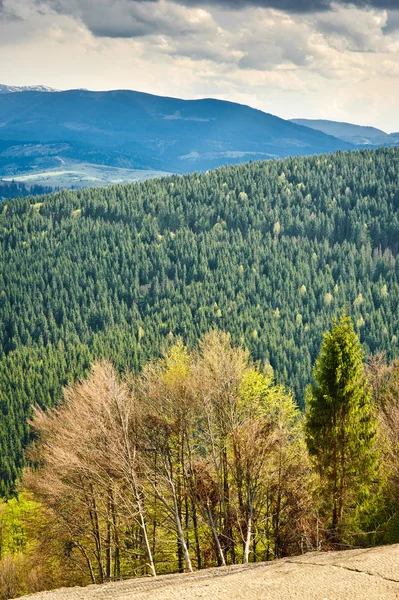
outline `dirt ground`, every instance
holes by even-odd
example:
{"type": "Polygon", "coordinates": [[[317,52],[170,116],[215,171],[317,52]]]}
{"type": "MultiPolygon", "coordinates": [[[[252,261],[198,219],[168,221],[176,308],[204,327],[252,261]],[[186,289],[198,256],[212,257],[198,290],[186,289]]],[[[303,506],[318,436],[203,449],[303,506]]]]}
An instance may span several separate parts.
{"type": "Polygon", "coordinates": [[[259,563],[245,566],[241,565],[201,571],[192,574],[160,576],[155,579],[145,578],[101,585],[94,585],[83,588],[72,588],[40,593],[25,598],[35,600],[193,600],[201,599],[210,600],[384,600],[399,599],[399,545],[378,548],[328,553],[314,553],[267,563],[259,563]]]}

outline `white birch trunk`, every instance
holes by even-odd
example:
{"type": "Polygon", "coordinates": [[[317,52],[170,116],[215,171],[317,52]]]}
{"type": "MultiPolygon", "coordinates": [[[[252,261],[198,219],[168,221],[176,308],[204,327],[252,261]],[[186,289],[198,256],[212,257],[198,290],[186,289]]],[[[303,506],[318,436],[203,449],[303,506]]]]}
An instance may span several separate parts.
{"type": "Polygon", "coordinates": [[[249,561],[249,558],[250,548],[252,533],[252,509],[248,518],[247,527],[247,533],[245,541],[244,555],[244,559],[243,561],[246,565],[249,561]]]}
{"type": "Polygon", "coordinates": [[[210,507],[208,507],[208,513],[209,521],[214,538],[219,556],[222,564],[222,566],[226,566],[223,550],[221,546],[219,537],[217,532],[212,514],[210,507]]]}

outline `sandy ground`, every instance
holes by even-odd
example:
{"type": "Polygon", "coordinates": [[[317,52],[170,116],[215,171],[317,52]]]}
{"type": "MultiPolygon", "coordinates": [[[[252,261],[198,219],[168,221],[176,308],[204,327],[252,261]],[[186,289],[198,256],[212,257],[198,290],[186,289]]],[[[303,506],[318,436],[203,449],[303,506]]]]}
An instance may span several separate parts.
{"type": "Polygon", "coordinates": [[[329,553],[313,553],[302,556],[272,562],[205,570],[192,574],[161,576],[155,579],[145,578],[82,588],[73,588],[41,593],[25,597],[34,600],[193,600],[201,599],[212,600],[381,600],[399,599],[399,544],[380,548],[329,553]]]}

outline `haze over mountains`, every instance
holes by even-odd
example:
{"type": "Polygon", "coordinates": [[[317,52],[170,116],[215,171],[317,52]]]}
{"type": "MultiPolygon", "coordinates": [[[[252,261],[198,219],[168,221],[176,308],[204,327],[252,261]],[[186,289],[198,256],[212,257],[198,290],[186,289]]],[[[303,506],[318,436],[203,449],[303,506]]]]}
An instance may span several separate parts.
{"type": "Polygon", "coordinates": [[[349,143],[359,146],[368,145],[394,145],[399,143],[399,133],[395,133],[389,134],[377,128],[368,126],[361,126],[348,123],[325,120],[293,119],[291,122],[320,131],[349,143]]]}
{"type": "Polygon", "coordinates": [[[349,144],[318,131],[298,125],[252,108],[234,103],[210,99],[198,100],[185,100],[163,97],[132,91],[93,92],[84,90],[72,90],[63,92],[23,91],[19,93],[8,93],[0,95],[0,168],[11,173],[15,170],[60,166],[60,159],[71,159],[126,168],[155,169],[180,173],[212,168],[228,163],[232,164],[251,160],[328,152],[351,148],[349,144]]]}
{"type": "Polygon", "coordinates": [[[144,179],[164,172],[183,173],[208,170],[223,165],[273,158],[324,153],[352,149],[367,145],[392,145],[399,142],[399,134],[390,136],[377,129],[324,121],[286,120],[247,106],[213,99],[189,100],[158,96],[127,90],[96,92],[85,90],[56,91],[44,86],[20,87],[2,85],[0,89],[0,177],[62,187],[98,185],[144,179]],[[108,172],[99,174],[98,166],[107,168],[108,172]]]}

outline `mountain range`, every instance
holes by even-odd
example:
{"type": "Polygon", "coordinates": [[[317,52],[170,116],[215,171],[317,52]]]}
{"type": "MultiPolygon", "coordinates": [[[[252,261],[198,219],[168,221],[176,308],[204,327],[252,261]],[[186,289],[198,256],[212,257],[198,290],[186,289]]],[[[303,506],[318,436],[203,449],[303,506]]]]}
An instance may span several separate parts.
{"type": "Polygon", "coordinates": [[[56,92],[57,90],[44,85],[22,86],[12,86],[0,84],[0,94],[14,93],[21,92],[31,91],[44,92],[56,92]]]}
{"type": "Polygon", "coordinates": [[[327,120],[294,119],[290,122],[317,130],[357,146],[363,146],[394,145],[399,143],[399,132],[390,134],[374,127],[366,126],[361,126],[343,122],[338,122],[327,120]]]}
{"type": "MultiPolygon", "coordinates": [[[[325,121],[287,120],[241,104],[213,99],[185,100],[126,90],[95,92],[81,89],[64,91],[57,91],[44,86],[22,87],[2,85],[0,89],[0,178],[18,178],[22,173],[23,181],[28,181],[30,177],[42,185],[63,185],[58,178],[73,174],[72,180],[78,179],[77,174],[86,172],[87,176],[80,183],[82,187],[93,184],[92,165],[124,169],[122,176],[117,171],[98,180],[97,185],[103,185],[103,181],[135,180],[138,172],[147,178],[161,172],[183,173],[207,170],[224,165],[264,159],[325,153],[373,145],[393,145],[399,142],[399,134],[390,136],[377,129],[325,121]]],[[[64,180],[64,187],[71,187],[70,177],[64,180]]]]}
{"type": "Polygon", "coordinates": [[[63,92],[22,91],[18,93],[0,94],[0,170],[60,166],[60,159],[76,158],[88,162],[129,168],[156,169],[180,173],[208,169],[229,163],[233,164],[250,160],[313,154],[351,148],[350,144],[328,135],[243,105],[213,99],[183,100],[124,90],[105,92],[95,92],[83,90],[72,90],[63,92]]]}

